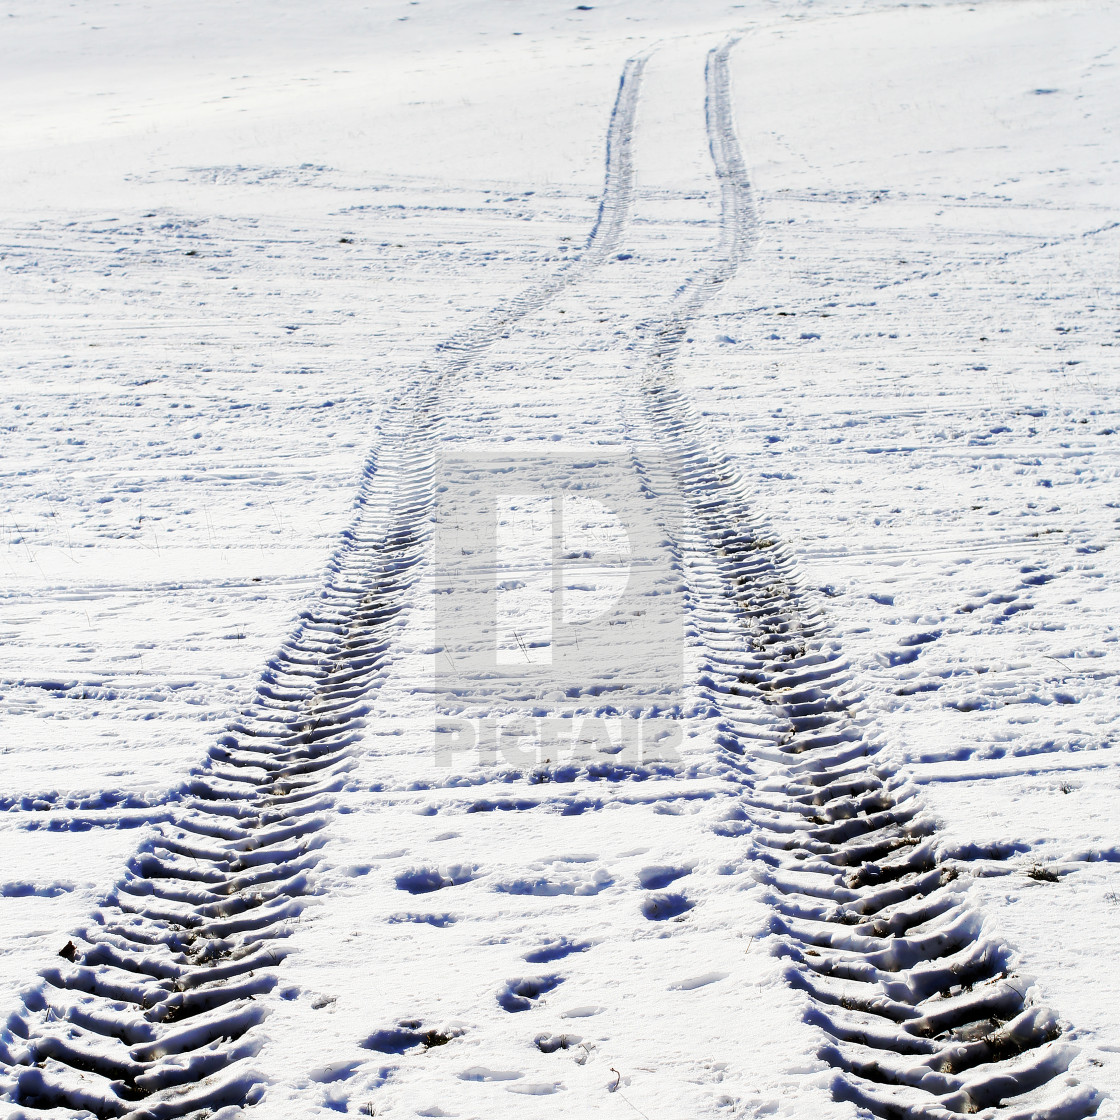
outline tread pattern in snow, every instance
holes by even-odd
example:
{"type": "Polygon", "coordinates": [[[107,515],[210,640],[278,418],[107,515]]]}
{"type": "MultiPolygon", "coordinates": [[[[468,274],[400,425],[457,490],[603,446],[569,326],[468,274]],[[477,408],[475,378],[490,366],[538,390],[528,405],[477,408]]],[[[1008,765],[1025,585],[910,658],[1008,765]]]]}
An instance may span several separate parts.
{"type": "Polygon", "coordinates": [[[513,324],[608,258],[628,215],[632,193],[631,139],[645,57],[626,62],[609,125],[604,189],[595,223],[582,256],[442,345],[439,355],[396,400],[383,417],[378,448],[365,467],[354,519],[330,563],[322,592],[261,677],[253,704],[231,726],[188,780],[167,796],[169,820],[160,820],[129,862],[125,875],[85,928],[73,934],[60,965],[46,970],[0,1033],[0,1090],[24,1108],[82,1110],[95,1116],[154,1120],[254,1101],[260,1088],[251,1062],[265,1040],[256,1028],[267,1012],[256,998],[273,990],[291,924],[315,889],[315,870],[336,794],[345,782],[370,700],[390,660],[392,639],[425,556],[439,460],[440,385],[467,368],[513,324]]]}
{"type": "MultiPolygon", "coordinates": [[[[807,1020],[821,1030],[820,1054],[835,1069],[834,1094],[884,1117],[1077,1117],[1095,1110],[1097,1094],[1061,1078],[1073,1054],[1054,1016],[1010,968],[1011,952],[985,932],[937,853],[936,828],[910,784],[885,758],[860,718],[855,683],[811,598],[800,588],[791,556],[752,510],[749,491],[730,458],[720,455],[674,381],[673,366],[689,325],[738,269],[756,232],[754,206],[730,111],[730,40],[708,55],[706,119],[723,212],[712,265],[686,283],[674,311],[654,330],[635,420],[637,466],[650,493],[663,503],[689,583],[693,616],[708,654],[701,687],[720,716],[726,771],[743,789],[726,827],[750,835],[790,983],[807,994],[807,1020]]],[[[439,458],[441,385],[464,371],[512,326],[608,258],[618,245],[633,200],[631,142],[644,58],[626,63],[609,127],[605,185],[597,219],[582,256],[452,338],[385,415],[376,456],[367,465],[355,518],[329,568],[326,586],[262,677],[255,699],[188,781],[168,798],[170,819],[155,826],[110,897],[71,943],[65,961],[46,971],[0,1034],[0,1064],[8,1097],[26,1108],[83,1110],[99,1116],[170,1117],[253,1101],[259,1089],[252,1062],[263,1043],[264,996],[277,984],[286,935],[315,886],[319,850],[363,724],[424,559],[439,458]]]]}
{"type": "Polygon", "coordinates": [[[73,934],[63,963],[43,973],[42,982],[26,994],[24,1009],[8,1019],[0,1050],[10,1082],[7,1095],[26,1107],[83,1109],[98,1116],[168,1117],[253,1099],[252,1059],[263,1041],[254,1029],[266,1014],[255,998],[274,988],[287,934],[315,885],[315,870],[335,792],[342,786],[367,708],[367,696],[385,669],[391,637],[419,565],[435,459],[428,440],[416,441],[415,431],[434,428],[430,400],[386,424],[377,465],[369,469],[357,517],[331,564],[324,590],[262,675],[253,705],[233,722],[192,777],[177,792],[173,819],[156,826],[129,862],[125,875],[85,929],[73,934]]]}
{"type": "Polygon", "coordinates": [[[931,1118],[981,1113],[1003,1117],[1073,1118],[1094,1113],[1100,1097],[1090,1088],[1062,1079],[1074,1054],[1052,1011],[1038,1004],[1028,982],[1012,973],[1009,948],[983,933],[981,916],[961,896],[954,871],[939,865],[935,826],[912,786],[886,759],[858,714],[858,696],[845,661],[811,598],[799,587],[791,555],[752,510],[747,487],[729,456],[711,452],[712,439],[676,384],[672,368],[688,325],[739,266],[754,236],[754,206],[733,123],[729,83],[730,40],[709,54],[706,74],[708,138],[722,197],[720,240],[713,265],[683,288],[676,310],[654,333],[641,391],[645,417],[636,419],[638,472],[664,509],[689,578],[693,615],[710,658],[701,684],[721,716],[721,741],[727,752],[728,770],[745,788],[727,828],[748,833],[770,904],[788,981],[808,995],[807,1020],[823,1032],[819,1055],[835,1068],[833,1094],[885,1117],[931,1118]]]}

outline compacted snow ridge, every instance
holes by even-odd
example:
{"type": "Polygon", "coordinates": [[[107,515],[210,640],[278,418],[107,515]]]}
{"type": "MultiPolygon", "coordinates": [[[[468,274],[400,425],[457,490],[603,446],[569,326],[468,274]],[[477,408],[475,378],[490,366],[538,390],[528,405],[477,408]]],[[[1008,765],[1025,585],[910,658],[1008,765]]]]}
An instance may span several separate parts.
{"type": "Polygon", "coordinates": [[[70,7],[18,2],[0,49],[0,86],[12,108],[0,130],[0,272],[6,279],[0,433],[5,581],[0,590],[0,1118],[16,1120],[373,1116],[1076,1120],[1120,1117],[1118,642],[1117,153],[1120,18],[1104,0],[950,3],[616,0],[560,7],[549,0],[348,0],[316,14],[298,2],[168,5],[160,18],[138,0],[70,7]]]}

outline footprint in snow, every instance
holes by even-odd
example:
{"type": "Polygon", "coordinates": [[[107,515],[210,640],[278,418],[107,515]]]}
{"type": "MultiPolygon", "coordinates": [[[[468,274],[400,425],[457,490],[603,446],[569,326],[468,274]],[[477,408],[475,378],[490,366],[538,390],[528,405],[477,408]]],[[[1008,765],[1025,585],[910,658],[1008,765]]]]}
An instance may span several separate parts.
{"type": "Polygon", "coordinates": [[[554,1053],[560,1050],[567,1050],[576,1046],[582,1041],[582,1035],[564,1033],[556,1035],[540,1034],[534,1040],[537,1049],[546,1054],[554,1053]]]}
{"type": "Polygon", "coordinates": [[[563,981],[563,977],[551,976],[539,976],[516,979],[508,981],[497,995],[497,1001],[504,1010],[513,1013],[529,1010],[542,995],[556,988],[563,981]]]}
{"type": "Polygon", "coordinates": [[[399,1055],[420,1047],[428,1049],[444,1045],[459,1034],[463,1033],[461,1028],[449,1028],[442,1030],[431,1028],[424,1030],[419,1020],[404,1020],[395,1028],[377,1031],[360,1043],[363,1048],[381,1053],[399,1055]]]}
{"type": "Polygon", "coordinates": [[[659,893],[650,895],[642,902],[642,914],[650,921],[662,921],[676,917],[683,914],[693,908],[694,904],[681,893],[659,893]]]}
{"type": "Polygon", "coordinates": [[[574,942],[566,938],[562,938],[546,943],[539,948],[523,955],[523,959],[530,963],[548,963],[562,958],[573,953],[584,952],[592,947],[591,942],[582,941],[574,942]]]}
{"type": "Polygon", "coordinates": [[[456,864],[442,867],[422,867],[405,870],[397,875],[395,881],[398,888],[415,895],[433,892],[447,887],[472,881],[475,877],[477,869],[473,864],[456,864]]]}

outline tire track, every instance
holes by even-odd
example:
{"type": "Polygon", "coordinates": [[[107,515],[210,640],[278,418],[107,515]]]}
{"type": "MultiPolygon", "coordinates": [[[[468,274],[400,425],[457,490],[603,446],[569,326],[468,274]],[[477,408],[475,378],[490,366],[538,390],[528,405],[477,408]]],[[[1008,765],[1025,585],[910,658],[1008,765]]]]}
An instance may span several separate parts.
{"type": "Polygon", "coordinates": [[[799,585],[792,557],[752,508],[748,488],[730,457],[710,450],[716,444],[674,381],[673,368],[686,328],[738,267],[755,236],[755,210],[732,119],[729,82],[731,39],[709,53],[706,72],[708,134],[722,199],[719,243],[713,265],[684,285],[676,309],[653,333],[634,418],[637,467],[651,496],[661,504],[689,580],[691,612],[709,657],[699,684],[719,714],[719,741],[725,752],[725,775],[744,787],[737,806],[719,828],[731,835],[746,834],[771,906],[778,953],[789,961],[785,978],[809,997],[805,1019],[823,1032],[819,1055],[835,1069],[832,1094],[886,1118],[928,1118],[980,1114],[1003,1117],[1082,1118],[1095,1112],[1099,1094],[1064,1075],[1076,1051],[1063,1041],[1057,1016],[1039,1003],[1030,982],[1012,972],[1010,948],[983,933],[982,917],[967,901],[938,852],[935,824],[913,787],[884,754],[859,712],[859,694],[842,653],[811,596],[799,585]]]}
{"type": "Polygon", "coordinates": [[[638,55],[624,67],[608,129],[605,179],[598,214],[581,256],[446,342],[384,414],[377,451],[366,462],[354,517],[328,567],[324,588],[261,676],[253,703],[234,721],[187,780],[167,796],[171,819],[154,823],[113,892],[61,951],[62,963],[44,971],[0,1032],[0,1086],[8,1100],[31,1110],[68,1109],[104,1117],[160,1120],[202,1110],[253,1103],[263,1091],[252,1060],[266,1040],[257,1028],[268,1013],[260,998],[276,987],[286,939],[316,886],[316,870],[337,793],[345,782],[375,691],[391,660],[394,632],[403,622],[415,580],[424,563],[439,464],[441,385],[467,368],[514,324],[603,262],[616,247],[629,215],[633,188],[632,134],[645,58],[638,55]]]}
{"type": "Polygon", "coordinates": [[[253,705],[232,722],[199,768],[177,792],[174,818],[153,828],[128,864],[125,877],[64,950],[64,963],[43,973],[42,982],[25,996],[24,1009],[8,1020],[0,1055],[9,1067],[8,1097],[28,1107],[84,1109],[98,1116],[168,1117],[251,1100],[255,1081],[250,1062],[264,1040],[251,1032],[267,1013],[255,999],[274,988],[287,934],[315,886],[315,871],[335,793],[342,785],[369,706],[364,699],[385,670],[392,636],[422,558],[425,515],[436,462],[431,444],[437,427],[432,397],[418,402],[411,415],[388,419],[377,464],[370,467],[357,516],[330,565],[324,590],[262,675],[253,705]]]}

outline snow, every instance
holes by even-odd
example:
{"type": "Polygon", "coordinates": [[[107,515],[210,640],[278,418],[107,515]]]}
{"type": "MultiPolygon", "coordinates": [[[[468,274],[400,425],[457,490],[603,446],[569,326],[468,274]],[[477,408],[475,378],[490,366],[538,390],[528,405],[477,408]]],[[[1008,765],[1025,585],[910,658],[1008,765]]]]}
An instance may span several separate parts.
{"type": "Polygon", "coordinates": [[[517,0],[290,4],[17,3],[0,15],[0,265],[4,278],[0,396],[0,753],[0,1085],[3,1115],[259,1115],[833,1117],[884,1115],[1118,1116],[1118,717],[1117,116],[1118,11],[1101,0],[955,4],[517,0]]]}

